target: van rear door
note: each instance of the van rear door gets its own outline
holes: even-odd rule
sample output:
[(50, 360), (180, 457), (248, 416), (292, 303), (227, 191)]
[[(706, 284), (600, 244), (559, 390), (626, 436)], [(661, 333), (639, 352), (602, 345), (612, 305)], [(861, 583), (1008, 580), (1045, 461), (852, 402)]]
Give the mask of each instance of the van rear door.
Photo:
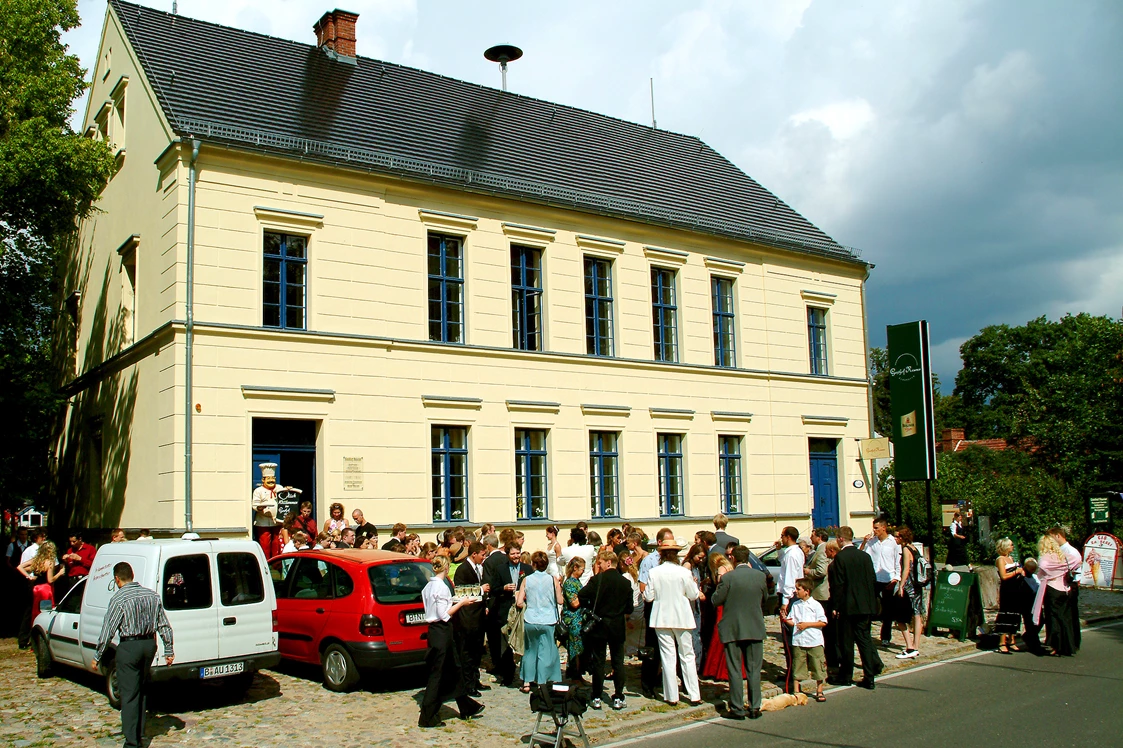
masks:
[[(163, 563), (160, 592), (164, 608), (173, 631), (176, 664), (216, 659), (219, 624), (211, 557), (207, 552), (168, 556)], [(157, 658), (163, 653), (161, 643), (157, 650)]]
[(217, 553), (217, 570), (219, 593), (219, 656), (224, 659), (267, 653), (276, 649), (276, 641), (272, 630), (273, 598), (265, 584), (266, 573), (263, 554), (244, 550)]

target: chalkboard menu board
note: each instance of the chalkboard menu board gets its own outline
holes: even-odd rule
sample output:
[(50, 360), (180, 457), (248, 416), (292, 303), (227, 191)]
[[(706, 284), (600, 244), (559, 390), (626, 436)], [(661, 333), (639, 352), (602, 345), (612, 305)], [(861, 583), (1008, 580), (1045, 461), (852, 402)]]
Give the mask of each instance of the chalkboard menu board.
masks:
[(927, 633), (931, 635), (935, 630), (940, 628), (958, 632), (960, 641), (964, 640), (973, 629), (981, 623), (982, 605), (977, 573), (939, 571), (937, 578), (933, 600), (928, 619)]

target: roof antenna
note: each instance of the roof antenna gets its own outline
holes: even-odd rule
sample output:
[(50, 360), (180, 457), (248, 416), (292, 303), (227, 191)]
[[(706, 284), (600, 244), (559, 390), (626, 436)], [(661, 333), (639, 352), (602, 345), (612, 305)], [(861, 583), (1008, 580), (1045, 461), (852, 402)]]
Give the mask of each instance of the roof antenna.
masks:
[(649, 78), (650, 88), (651, 109), (652, 115), (652, 125), (653, 129), (657, 129), (657, 124), (655, 116), (654, 95), (653, 78)]
[(522, 57), (523, 51), (519, 48), (513, 45), (505, 44), (501, 44), (489, 48), (484, 53), (485, 58), (490, 61), (499, 63), (502, 75), (502, 90), (507, 92), (507, 63), (513, 61), (517, 60)]
[(172, 5), (172, 13), (173, 15), (177, 15), (177, 0), (173, 0)]

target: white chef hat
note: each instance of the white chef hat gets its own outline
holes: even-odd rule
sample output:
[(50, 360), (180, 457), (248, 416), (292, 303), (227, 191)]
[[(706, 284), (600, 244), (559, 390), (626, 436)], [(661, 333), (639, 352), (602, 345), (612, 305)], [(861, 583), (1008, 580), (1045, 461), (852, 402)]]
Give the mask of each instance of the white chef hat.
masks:
[(276, 470), (278, 466), (276, 463), (270, 462), (265, 462), (259, 464), (262, 478), (269, 477), (276, 477)]

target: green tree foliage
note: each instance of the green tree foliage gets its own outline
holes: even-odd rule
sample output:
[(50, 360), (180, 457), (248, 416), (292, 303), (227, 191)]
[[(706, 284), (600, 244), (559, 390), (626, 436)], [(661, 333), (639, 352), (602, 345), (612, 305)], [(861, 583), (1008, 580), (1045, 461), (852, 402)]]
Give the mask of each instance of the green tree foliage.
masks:
[[(1015, 450), (997, 451), (973, 445), (962, 452), (939, 454), (937, 458), (939, 479), (932, 483), (932, 511), (937, 557), (942, 558), (946, 553), (947, 535), (942, 526), (942, 507), (965, 500), (977, 516), (988, 516), (991, 524), (991, 538), (1011, 537), (1023, 555), (1034, 555), (1037, 541), (1049, 526), (1067, 525), (1075, 537), (1082, 537), (1086, 530), (1082, 500), (1077, 492), (1054, 475), (1029, 454)], [(927, 517), (925, 511), (923, 482), (902, 483), (902, 523), (912, 528), (919, 537), (925, 537)], [(896, 507), (891, 465), (881, 471), (879, 487), (882, 508), (895, 519)], [(975, 561), (990, 562), (993, 548), (974, 542), (970, 547)]]
[(1038, 463), (1083, 495), (1107, 489), (1119, 490), (1123, 483), (1123, 321), (1083, 314), (1067, 315), (1055, 323), (1042, 317), (1016, 328), (1003, 325), (986, 327), (962, 346), (963, 367), (956, 379), (956, 390), (968, 439), (1005, 438), (1014, 443), (1032, 443)]
[(72, 236), (77, 220), (87, 215), (113, 169), (113, 159), (104, 143), (79, 136), (68, 125), (73, 101), (85, 90), (84, 70), (60, 39), (61, 32), (80, 24), (75, 0), (0, 0), (0, 410), (5, 416), (5, 436), (0, 452), (0, 501), (12, 506), (39, 499), (46, 483), (51, 418), (57, 406), (50, 354), (51, 329), (57, 305), (55, 282), (60, 247)]
[[(993, 537), (1009, 536), (1028, 554), (1044, 530), (1055, 524), (1068, 526), (1075, 538), (1086, 535), (1085, 500), (1090, 494), (1123, 489), (1123, 321), (1082, 314), (1051, 321), (1043, 317), (1017, 327), (1002, 325), (986, 327), (960, 347), (963, 363), (953, 395), (937, 398), (937, 426), (965, 428), (967, 439), (1005, 439), (1013, 448), (1000, 452), (972, 446), (963, 452), (938, 455), (938, 480), (932, 484), (933, 516), (939, 522), (942, 503), (968, 501), (977, 516), (989, 516)], [(925, 518), (922, 483), (902, 484), (902, 520), (924, 535)], [(895, 517), (896, 509), (890, 466), (881, 473), (881, 505)], [(976, 546), (977, 560), (989, 561), (989, 550)], [(888, 412), (888, 399), (881, 405), (875, 396), (875, 408)], [(941, 532), (937, 547), (942, 554), (946, 539)], [(878, 362), (876, 350), (870, 358)]]

